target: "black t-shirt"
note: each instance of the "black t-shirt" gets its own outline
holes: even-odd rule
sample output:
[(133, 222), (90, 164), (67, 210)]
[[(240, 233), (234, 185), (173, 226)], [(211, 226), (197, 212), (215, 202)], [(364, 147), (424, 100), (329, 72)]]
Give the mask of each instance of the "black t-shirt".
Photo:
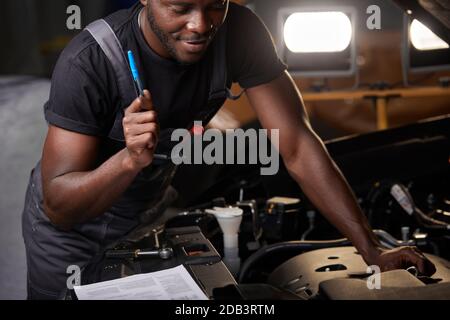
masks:
[[(51, 124), (72, 131), (88, 135), (106, 137), (113, 123), (120, 99), (113, 69), (106, 57), (89, 32), (83, 31), (70, 42), (61, 55), (53, 73), (50, 97), (45, 107), (45, 118)], [(151, 92), (154, 105), (157, 112), (161, 128), (183, 128), (194, 120), (197, 111), (205, 105), (208, 99), (213, 61), (213, 52), (211, 46), (199, 62), (188, 66), (178, 64), (176, 61), (160, 57), (148, 46), (138, 25), (138, 14), (143, 6), (138, 2), (132, 8), (116, 12), (109, 18), (123, 47), (134, 52), (144, 86)], [(286, 68), (277, 55), (271, 36), (263, 23), (250, 9), (231, 2), (228, 14), (227, 47), (227, 86), (231, 87), (232, 82), (238, 82), (242, 88), (248, 88), (269, 82), (279, 76)]]

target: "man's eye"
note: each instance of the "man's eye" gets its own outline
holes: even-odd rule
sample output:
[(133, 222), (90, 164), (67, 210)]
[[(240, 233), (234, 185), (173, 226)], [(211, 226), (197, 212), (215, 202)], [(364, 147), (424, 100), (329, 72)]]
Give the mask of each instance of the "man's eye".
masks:
[(189, 7), (185, 6), (174, 6), (171, 10), (177, 14), (185, 14), (189, 12)]

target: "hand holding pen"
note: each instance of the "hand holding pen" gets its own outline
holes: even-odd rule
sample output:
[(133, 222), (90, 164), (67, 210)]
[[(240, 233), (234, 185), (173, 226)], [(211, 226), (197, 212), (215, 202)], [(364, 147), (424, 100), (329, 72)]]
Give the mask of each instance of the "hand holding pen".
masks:
[[(130, 67), (137, 92), (139, 97), (145, 97), (144, 91), (145, 93), (145, 91), (141, 80), (139, 74), (134, 57), (134, 56), (131, 50), (129, 50), (127, 54), (128, 54), (128, 58)], [(171, 160), (170, 156), (162, 154), (154, 154), (153, 157), (154, 159), (163, 160)], [(153, 111), (153, 104), (151, 104), (151, 111)]]
[(131, 159), (133, 167), (137, 169), (142, 169), (150, 165), (155, 157), (154, 152), (158, 143), (159, 131), (159, 126), (157, 122), (157, 115), (154, 109), (152, 100), (149, 90), (144, 90), (137, 70), (133, 54), (129, 50), (128, 55), (130, 66), (139, 94), (139, 95), (125, 111), (125, 114), (122, 122), (127, 149)]

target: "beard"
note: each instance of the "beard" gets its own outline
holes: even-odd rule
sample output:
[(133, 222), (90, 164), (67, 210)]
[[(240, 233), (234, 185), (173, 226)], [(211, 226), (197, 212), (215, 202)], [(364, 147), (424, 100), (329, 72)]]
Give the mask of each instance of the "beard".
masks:
[(166, 51), (169, 53), (172, 58), (181, 63), (182, 63), (179, 58), (176, 50), (172, 43), (170, 42), (170, 38), (169, 34), (165, 32), (160, 28), (156, 22), (156, 20), (150, 7), (148, 4), (147, 9), (147, 18), (148, 22), (154, 33), (156, 35)]
[(166, 51), (170, 54), (169, 55), (181, 65), (190, 65), (195, 63), (195, 61), (186, 61), (181, 58), (176, 48), (175, 49), (174, 41), (178, 41), (182, 40), (189, 41), (194, 41), (207, 40), (209, 43), (217, 31), (217, 28), (213, 28), (209, 34), (203, 36), (198, 34), (190, 37), (182, 37), (180, 36), (172, 37), (170, 33), (166, 32), (160, 28), (156, 21), (155, 17), (153, 13), (150, 4), (147, 7), (147, 20), (153, 32), (157, 37)]

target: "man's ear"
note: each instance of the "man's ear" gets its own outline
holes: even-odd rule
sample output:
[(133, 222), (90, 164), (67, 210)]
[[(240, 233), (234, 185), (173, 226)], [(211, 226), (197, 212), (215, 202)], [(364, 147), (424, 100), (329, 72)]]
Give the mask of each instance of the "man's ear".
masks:
[(143, 6), (147, 6), (148, 2), (147, 0), (140, 0), (140, 1)]

